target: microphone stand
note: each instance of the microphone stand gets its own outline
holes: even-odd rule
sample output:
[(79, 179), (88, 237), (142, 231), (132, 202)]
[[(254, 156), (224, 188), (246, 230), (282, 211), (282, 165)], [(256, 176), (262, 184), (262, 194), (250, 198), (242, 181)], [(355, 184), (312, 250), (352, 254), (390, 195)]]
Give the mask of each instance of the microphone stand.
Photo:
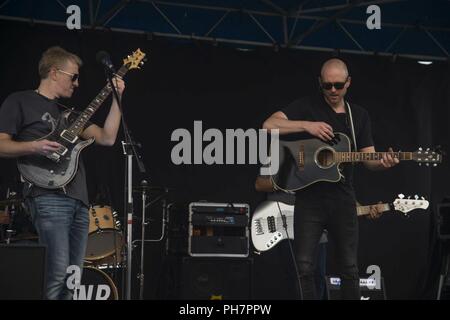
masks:
[(126, 167), (125, 165), (126, 179), (124, 189), (126, 192), (127, 201), (126, 202), (126, 209), (124, 213), (124, 219), (127, 223), (127, 248), (126, 252), (127, 256), (126, 260), (127, 262), (126, 271), (126, 300), (131, 300), (131, 280), (132, 258), (132, 238), (133, 206), (132, 188), (133, 184), (133, 156), (135, 157), (140, 172), (145, 174), (146, 170), (141, 157), (138, 153), (136, 147), (140, 145), (132, 140), (124, 115), (124, 114), (119, 96), (113, 82), (113, 76), (116, 74), (112, 68), (105, 67), (106, 76), (121, 113), (121, 122), (124, 133), (124, 141), (120, 142), (122, 143), (123, 152), (126, 158)]

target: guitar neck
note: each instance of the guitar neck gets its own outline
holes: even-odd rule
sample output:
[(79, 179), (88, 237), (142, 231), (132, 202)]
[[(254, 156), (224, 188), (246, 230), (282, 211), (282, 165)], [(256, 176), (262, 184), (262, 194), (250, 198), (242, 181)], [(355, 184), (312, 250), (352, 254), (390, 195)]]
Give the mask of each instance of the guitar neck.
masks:
[(334, 156), (336, 162), (358, 162), (374, 160), (381, 160), (386, 153), (392, 156), (392, 157), (402, 161), (409, 160), (413, 160), (413, 152), (375, 152), (371, 153), (367, 152), (336, 152)]
[[(98, 95), (93, 99), (86, 109), (82, 112), (80, 114), (77, 118), (67, 130), (71, 133), (74, 137), (79, 135), (83, 131), (86, 124), (89, 120), (102, 104), (112, 91), (111, 85), (109, 84), (105, 85)], [(122, 78), (129, 70), (127, 66), (123, 65), (116, 74)]]
[[(357, 206), (357, 216), (359, 216), (368, 215), (370, 212), (370, 207), (372, 206)], [(376, 206), (378, 206), (380, 210), (380, 212), (385, 212), (390, 210), (390, 204), (388, 203), (385, 203), (381, 204), (376, 204)]]

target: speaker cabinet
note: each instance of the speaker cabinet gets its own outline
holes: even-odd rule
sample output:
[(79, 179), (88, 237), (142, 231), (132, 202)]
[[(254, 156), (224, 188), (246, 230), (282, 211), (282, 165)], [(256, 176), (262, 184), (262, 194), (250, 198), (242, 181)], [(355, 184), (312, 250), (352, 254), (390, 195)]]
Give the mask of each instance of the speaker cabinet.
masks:
[(4, 300), (11, 299), (15, 300), (22, 299), (44, 299), (45, 295), (46, 279), (45, 280), (46, 268), (46, 247), (39, 245), (31, 245), (0, 245), (0, 300)]
[[(386, 300), (385, 287), (384, 282), (384, 278), (381, 278), (380, 282), (377, 287), (377, 285), (374, 280), (370, 279), (360, 279), (361, 300)], [(341, 300), (340, 283), (340, 278), (336, 277), (330, 277), (326, 276), (326, 285), (328, 300)]]
[(252, 298), (252, 270), (253, 260), (249, 258), (236, 259), (232, 258), (213, 258), (183, 257), (182, 262), (181, 280), (180, 287), (180, 299), (209, 300), (246, 300)]
[(450, 203), (442, 203), (437, 205), (437, 209), (438, 215), (437, 219), (438, 225), (438, 237), (442, 240), (449, 240), (450, 238)]

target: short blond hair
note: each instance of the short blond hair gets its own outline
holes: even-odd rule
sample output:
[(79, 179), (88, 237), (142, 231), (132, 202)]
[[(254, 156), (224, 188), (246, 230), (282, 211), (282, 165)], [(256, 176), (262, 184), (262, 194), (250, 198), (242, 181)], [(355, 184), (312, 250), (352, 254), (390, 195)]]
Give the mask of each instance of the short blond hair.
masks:
[(82, 66), (82, 60), (76, 55), (67, 51), (62, 48), (58, 46), (54, 46), (49, 48), (43, 53), (38, 65), (39, 75), (41, 79), (47, 78), (50, 71), (52, 67), (64, 68), (63, 67), (68, 60), (76, 64), (80, 67)]

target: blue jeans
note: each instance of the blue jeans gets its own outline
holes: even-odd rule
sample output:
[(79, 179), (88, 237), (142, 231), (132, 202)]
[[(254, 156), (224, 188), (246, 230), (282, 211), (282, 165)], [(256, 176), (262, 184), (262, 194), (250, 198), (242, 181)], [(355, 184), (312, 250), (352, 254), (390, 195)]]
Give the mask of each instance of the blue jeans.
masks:
[(66, 279), (69, 275), (66, 273), (69, 265), (78, 265), (82, 271), (87, 242), (89, 226), (89, 218), (88, 209), (81, 201), (59, 194), (46, 194), (32, 198), (27, 198), (26, 203), (30, 211), (34, 225), (38, 233), (40, 244), (47, 245), (47, 271), (46, 278), (47, 282), (46, 297), (51, 300), (60, 299), (68, 300), (72, 299), (73, 292), (67, 288)]

